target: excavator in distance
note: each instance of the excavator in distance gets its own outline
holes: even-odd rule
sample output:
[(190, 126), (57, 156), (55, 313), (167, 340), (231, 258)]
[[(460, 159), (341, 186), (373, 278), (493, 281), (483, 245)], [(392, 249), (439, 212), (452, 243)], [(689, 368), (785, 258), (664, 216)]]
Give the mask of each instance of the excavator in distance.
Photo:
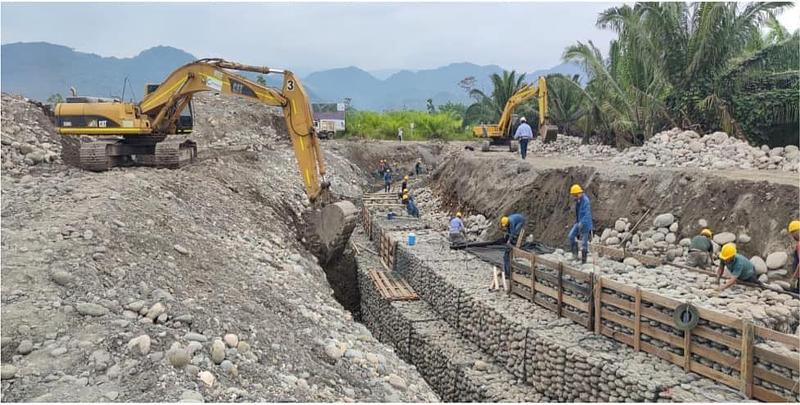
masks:
[(473, 127), (473, 136), (485, 139), (481, 146), (482, 151), (489, 151), (492, 145), (508, 145), (510, 152), (517, 152), (517, 144), (513, 140), (512, 125), (512, 117), (516, 107), (533, 97), (538, 97), (539, 115), (539, 134), (545, 143), (555, 141), (558, 130), (557, 126), (549, 124), (549, 118), (548, 97), (546, 80), (544, 76), (539, 76), (537, 86), (531, 83), (524, 86), (511, 96), (505, 105), (498, 124), (484, 124)]
[[(54, 112), (57, 130), (62, 139), (62, 158), (65, 163), (90, 171), (104, 171), (116, 166), (140, 165), (164, 168), (179, 168), (197, 159), (197, 145), (190, 138), (193, 122), (191, 101), (194, 94), (206, 91), (246, 98), (282, 108), (292, 145), (306, 193), (315, 209), (304, 214), (307, 243), (323, 265), (341, 254), (355, 226), (357, 214), (355, 206), (350, 201), (336, 201), (325, 178), (326, 167), (318, 138), (313, 126), (313, 117), (307, 94), (300, 82), (291, 71), (241, 64), (214, 58), (196, 60), (176, 69), (160, 85), (146, 85), (144, 98), (137, 104), (93, 97), (69, 97), (65, 103), (57, 104)], [(243, 71), (264, 74), (279, 74), (283, 76), (282, 89), (263, 86), (231, 71)]]

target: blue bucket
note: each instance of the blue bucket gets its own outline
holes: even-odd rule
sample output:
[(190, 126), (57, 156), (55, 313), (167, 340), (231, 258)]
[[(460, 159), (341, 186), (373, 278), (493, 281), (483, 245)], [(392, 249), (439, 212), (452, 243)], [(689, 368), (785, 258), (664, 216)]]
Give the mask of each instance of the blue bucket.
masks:
[(411, 246), (415, 245), (416, 243), (416, 235), (413, 233), (409, 233), (408, 236), (408, 245)]

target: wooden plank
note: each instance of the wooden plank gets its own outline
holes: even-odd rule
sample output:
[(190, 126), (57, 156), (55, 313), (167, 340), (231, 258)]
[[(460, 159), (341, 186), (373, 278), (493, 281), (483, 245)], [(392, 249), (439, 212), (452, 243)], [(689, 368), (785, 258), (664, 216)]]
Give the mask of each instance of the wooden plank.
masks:
[(741, 346), (740, 339), (735, 338), (721, 333), (704, 326), (697, 326), (693, 329), (693, 333), (697, 336), (714, 341), (715, 342), (726, 346), (730, 348), (738, 350)]
[(682, 363), (682, 357), (668, 351), (659, 348), (647, 342), (643, 341), (642, 340), (641, 345), (642, 351), (651, 354), (664, 360), (672, 363), (678, 365)]
[(719, 312), (711, 310), (697, 306), (694, 307), (697, 308), (698, 315), (703, 319), (705, 319), (715, 323), (741, 331), (742, 329), (742, 320), (733, 317), (728, 315), (723, 314)]
[(633, 344), (631, 336), (625, 333), (620, 331), (616, 331), (606, 326), (601, 326), (601, 334), (611, 338), (626, 345), (631, 346)]
[(641, 345), (641, 289), (637, 287), (635, 292), (634, 299), (635, 297), (634, 306), (634, 350), (638, 352), (641, 350), (640, 343)]
[(558, 272), (557, 285), (557, 305), (558, 309), (557, 313), (558, 317), (562, 317), (563, 297), (563, 262), (559, 262)]
[(700, 356), (724, 366), (731, 368), (737, 371), (740, 371), (740, 358), (738, 357), (731, 356), (704, 345), (698, 344), (693, 344), (691, 347), (691, 353), (696, 354)]
[(800, 372), (800, 355), (793, 356), (791, 357), (783, 355), (755, 346), (753, 352), (755, 357), (763, 361), (779, 365), (790, 369), (796, 372)]
[(769, 402), (786, 403), (790, 403), (795, 402), (761, 386), (753, 386), (753, 398), (757, 399), (761, 401)]
[(555, 300), (557, 300), (558, 296), (558, 294), (556, 290), (540, 283), (536, 285), (536, 288), (537, 292), (540, 292), (554, 299)]
[(604, 288), (611, 289), (624, 294), (631, 296), (635, 295), (635, 288), (626, 285), (606, 278), (602, 278), (602, 283)]
[(620, 325), (628, 328), (633, 329), (633, 323), (632, 319), (625, 317), (610, 311), (606, 309), (601, 309), (601, 314), (602, 318), (611, 321)]
[(613, 295), (606, 293), (602, 293), (602, 301), (603, 303), (611, 305), (620, 309), (626, 310), (630, 312), (634, 312), (635, 303), (630, 302), (619, 298)]
[[(576, 283), (572, 281), (566, 280), (561, 279), (562, 286), (569, 290), (579, 294), (587, 295), (589, 294), (588, 287)], [(559, 279), (556, 274), (551, 274), (541, 269), (536, 268), (534, 271), (536, 274), (538, 280), (546, 281), (553, 285), (557, 285)]]
[(569, 319), (584, 327), (588, 327), (589, 323), (589, 320), (588, 316), (584, 316), (571, 310), (567, 308), (564, 308), (563, 311), (564, 316)]
[(753, 352), (754, 330), (753, 326), (751, 322), (744, 322), (742, 326), (742, 334), (740, 354), (741, 359), (740, 374), (741, 383), (740, 390), (747, 398), (752, 398), (753, 378)]
[(537, 258), (535, 254), (531, 254), (531, 269), (534, 271), (531, 271), (530, 285), (531, 291), (530, 300), (535, 303), (536, 293), (536, 283), (537, 277), (535, 269), (536, 269), (536, 262)]
[(673, 321), (671, 317), (662, 313), (662, 312), (651, 307), (650, 308), (646, 307), (642, 307), (640, 311), (642, 316), (649, 319), (659, 322), (666, 325), (673, 326)]
[(642, 300), (659, 305), (668, 309), (673, 310), (678, 306), (682, 304), (680, 301), (657, 294), (646, 290), (641, 291)]
[(800, 340), (796, 335), (792, 335), (779, 332), (775, 331), (771, 329), (760, 326), (755, 326), (755, 330), (756, 336), (769, 340), (772, 340), (787, 345), (792, 348), (796, 350), (800, 350)]
[(563, 273), (580, 281), (587, 282), (592, 278), (590, 273), (583, 272), (574, 267), (567, 265), (563, 265)]
[(692, 361), (690, 365), (690, 369), (691, 371), (709, 378), (716, 381), (724, 384), (737, 389), (740, 385), (740, 381), (737, 379), (729, 375), (713, 369), (709, 367), (705, 366), (698, 362)]
[(753, 369), (753, 376), (782, 387), (795, 393), (800, 394), (800, 382), (790, 379), (759, 366), (755, 366)]
[(553, 312), (556, 312), (556, 308), (555, 305), (545, 300), (545, 298), (540, 296), (537, 296), (534, 301), (537, 304)]
[(692, 353), (691, 348), (692, 348), (691, 341), (691, 330), (685, 330), (684, 333), (683, 345), (684, 359), (684, 369), (686, 372), (690, 372), (690, 364), (692, 360), (691, 353)]
[[(641, 333), (642, 333), (678, 348), (683, 348), (683, 338), (664, 331), (660, 329), (646, 325), (641, 325)], [(678, 365), (684, 364), (681, 356), (681, 361), (676, 363)]]
[(594, 333), (598, 335), (601, 333), (601, 322), (602, 318), (601, 314), (602, 300), (601, 302), (602, 294), (601, 295), (603, 278), (595, 275), (595, 279), (593, 295), (594, 301)]

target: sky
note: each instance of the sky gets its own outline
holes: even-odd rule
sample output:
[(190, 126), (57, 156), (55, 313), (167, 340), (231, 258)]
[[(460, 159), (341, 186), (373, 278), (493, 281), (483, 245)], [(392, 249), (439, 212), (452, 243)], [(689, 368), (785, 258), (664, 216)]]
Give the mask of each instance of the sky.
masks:
[[(167, 45), (182, 49), (198, 57), (221, 57), (243, 63), (290, 68), (299, 73), (338, 67), (356, 66), (369, 71), (433, 68), (456, 62), (470, 62), (482, 65), (495, 64), (507, 69), (529, 71), (551, 67), (560, 63), (564, 48), (579, 41), (591, 40), (605, 53), (614, 33), (595, 27), (597, 13), (620, 3), (584, 2), (500, 3), (16, 3), (3, 2), (0, 7), (1, 17), (0, 39), (2, 43), (45, 41), (104, 56), (129, 57), (155, 45)], [(782, 22), (792, 30), (800, 26), (800, 8), (781, 15)]]

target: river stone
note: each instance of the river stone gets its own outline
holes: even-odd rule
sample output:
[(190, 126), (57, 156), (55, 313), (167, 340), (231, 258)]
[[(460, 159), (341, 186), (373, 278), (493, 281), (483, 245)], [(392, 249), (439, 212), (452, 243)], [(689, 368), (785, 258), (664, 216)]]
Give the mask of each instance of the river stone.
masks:
[(15, 377), (17, 372), (17, 368), (13, 365), (9, 364), (2, 364), (2, 366), (0, 366), (0, 379), (4, 380), (11, 379)]
[(674, 221), (674, 215), (670, 213), (669, 213), (659, 215), (654, 219), (653, 224), (656, 227), (667, 227), (671, 225)]
[(786, 252), (773, 252), (767, 256), (766, 260), (766, 264), (769, 269), (778, 269), (783, 267), (786, 263), (788, 259), (788, 256)]
[(751, 239), (752, 238), (748, 235), (744, 233), (742, 233), (738, 235), (737, 239), (736, 239), (738, 243), (748, 243)]
[(216, 379), (215, 378), (213, 374), (208, 371), (200, 371), (202, 372), (198, 373), (198, 378), (207, 386), (212, 387)]
[(724, 244), (733, 242), (736, 240), (736, 236), (734, 233), (728, 232), (723, 232), (717, 234), (713, 236), (713, 241), (718, 244), (720, 245), (724, 245)]
[(664, 234), (660, 232), (655, 232), (657, 233), (654, 233), (651, 239), (655, 242), (659, 242), (664, 240), (665, 236)]
[(615, 245), (619, 244), (620, 240), (618, 237), (611, 237), (607, 239), (606, 238), (605, 244), (608, 245)]
[(767, 274), (762, 274), (758, 276), (758, 281), (765, 284), (769, 282)]
[(673, 233), (678, 231), (679, 225), (676, 221), (669, 226), (669, 231)]
[(636, 259), (632, 257), (628, 257), (623, 260), (623, 262), (624, 264), (630, 266), (636, 267), (641, 266), (641, 263)]
[(96, 316), (100, 316), (104, 315), (108, 313), (108, 309), (100, 305), (92, 303), (85, 303), (81, 302), (76, 304), (75, 307), (78, 312), (83, 315)]
[(626, 222), (622, 220), (618, 220), (615, 222), (615, 226), (614, 229), (618, 232), (624, 232), (626, 227)]
[(224, 336), (223, 339), (228, 346), (232, 348), (237, 347), (239, 341), (237, 336), (238, 335), (229, 333)]
[(224, 360), (225, 356), (225, 344), (220, 340), (216, 340), (212, 343), (211, 350), (211, 357), (212, 361), (216, 364), (220, 364)]
[(708, 222), (704, 219), (699, 219), (698, 221), (698, 225), (702, 228), (704, 228), (708, 226)]
[(752, 263), (757, 274), (762, 275), (767, 273), (767, 271), (768, 267), (766, 263), (761, 257), (756, 255), (750, 258), (750, 262)]
[(128, 343), (128, 350), (134, 349), (143, 355), (147, 354), (150, 350), (151, 340), (148, 335), (142, 335), (132, 339)]
[(691, 245), (691, 240), (688, 238), (684, 238), (680, 240), (679, 245), (685, 247), (687, 247)]
[(677, 238), (675, 234), (674, 233), (670, 233), (666, 235), (665, 240), (666, 242), (670, 244), (674, 244), (675, 243)]

